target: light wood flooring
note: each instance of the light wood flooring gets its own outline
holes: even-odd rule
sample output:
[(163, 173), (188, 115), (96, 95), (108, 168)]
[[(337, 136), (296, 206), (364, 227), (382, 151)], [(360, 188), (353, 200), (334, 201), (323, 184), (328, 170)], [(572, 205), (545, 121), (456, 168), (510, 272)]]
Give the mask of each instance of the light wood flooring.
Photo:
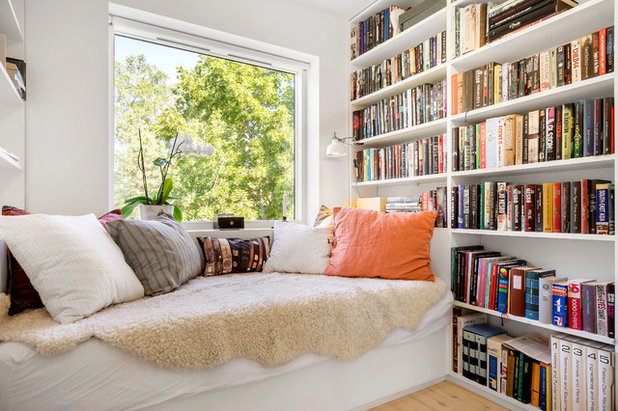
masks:
[(492, 410), (509, 410), (452, 382), (445, 381), (380, 406), (373, 409), (373, 411), (396, 411), (439, 410), (473, 411)]

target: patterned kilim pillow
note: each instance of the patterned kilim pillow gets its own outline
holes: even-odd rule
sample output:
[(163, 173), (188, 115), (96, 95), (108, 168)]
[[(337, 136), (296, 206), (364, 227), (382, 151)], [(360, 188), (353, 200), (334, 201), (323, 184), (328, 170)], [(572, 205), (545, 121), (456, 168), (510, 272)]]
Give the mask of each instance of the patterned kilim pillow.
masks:
[(321, 205), (313, 226), (316, 227), (325, 220), (329, 217), (333, 215), (333, 210), (327, 207), (328, 206)]
[(262, 271), (262, 268), (270, 253), (270, 241), (269, 237), (264, 237), (252, 239), (224, 238), (202, 237), (198, 239), (204, 253), (206, 261), (204, 276), (211, 276), (232, 273), (242, 273), (247, 272)]

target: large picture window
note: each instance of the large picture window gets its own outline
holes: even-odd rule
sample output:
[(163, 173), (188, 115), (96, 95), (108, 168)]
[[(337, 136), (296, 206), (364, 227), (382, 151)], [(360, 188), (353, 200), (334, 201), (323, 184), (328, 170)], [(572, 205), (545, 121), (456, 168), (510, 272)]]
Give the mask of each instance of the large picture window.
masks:
[(211, 156), (182, 155), (175, 158), (168, 175), (173, 179), (172, 201), (182, 210), (184, 220), (211, 220), (221, 213), (233, 213), (249, 220), (273, 220), (282, 218), (284, 199), (288, 218), (294, 218), (297, 193), (296, 153), (298, 148), (296, 137), (298, 74), (278, 69), (271, 65), (223, 58), (179, 47), (116, 34), (114, 38), (115, 81), (114, 190), (115, 205), (120, 208), (126, 199), (143, 194), (144, 184), (138, 161), (141, 134), (148, 188), (152, 192), (157, 190), (161, 180), (159, 168), (154, 164), (157, 158), (166, 157), (177, 134), (189, 134), (195, 144), (214, 146), (214, 152)]

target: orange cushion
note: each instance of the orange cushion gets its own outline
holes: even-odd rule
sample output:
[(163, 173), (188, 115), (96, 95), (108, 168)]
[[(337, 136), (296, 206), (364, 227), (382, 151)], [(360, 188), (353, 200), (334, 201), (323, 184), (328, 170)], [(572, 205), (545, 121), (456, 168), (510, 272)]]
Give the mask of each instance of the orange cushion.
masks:
[(371, 210), (344, 208), (335, 211), (335, 243), (332, 250), (330, 263), (324, 274), (351, 277), (375, 277), (412, 280), (433, 281), (434, 277), (430, 267), (430, 245), (437, 211), (410, 213), (383, 213)]

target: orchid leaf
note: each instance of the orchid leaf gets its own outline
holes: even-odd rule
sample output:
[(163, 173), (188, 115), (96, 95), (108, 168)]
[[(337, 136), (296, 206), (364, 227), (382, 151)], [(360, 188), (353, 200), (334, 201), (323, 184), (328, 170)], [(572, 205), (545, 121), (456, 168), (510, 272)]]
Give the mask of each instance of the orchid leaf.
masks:
[(173, 181), (170, 177), (166, 178), (164, 183), (162, 192), (161, 197), (159, 200), (159, 203), (162, 204), (166, 202), (173, 188)]
[(125, 200), (125, 204), (129, 205), (128, 204), (137, 202), (141, 202), (146, 205), (146, 200), (148, 199), (144, 196), (137, 196)]
[(161, 157), (158, 157), (154, 162), (155, 165), (160, 167), (166, 164), (171, 163), (169, 161)]
[(142, 203), (138, 201), (125, 205), (121, 210), (122, 214), (125, 218), (128, 218), (134, 211), (137, 206), (144, 203)]
[(181, 222), (183, 217), (180, 209), (178, 206), (174, 205), (174, 209), (173, 214), (174, 218), (179, 222)]

